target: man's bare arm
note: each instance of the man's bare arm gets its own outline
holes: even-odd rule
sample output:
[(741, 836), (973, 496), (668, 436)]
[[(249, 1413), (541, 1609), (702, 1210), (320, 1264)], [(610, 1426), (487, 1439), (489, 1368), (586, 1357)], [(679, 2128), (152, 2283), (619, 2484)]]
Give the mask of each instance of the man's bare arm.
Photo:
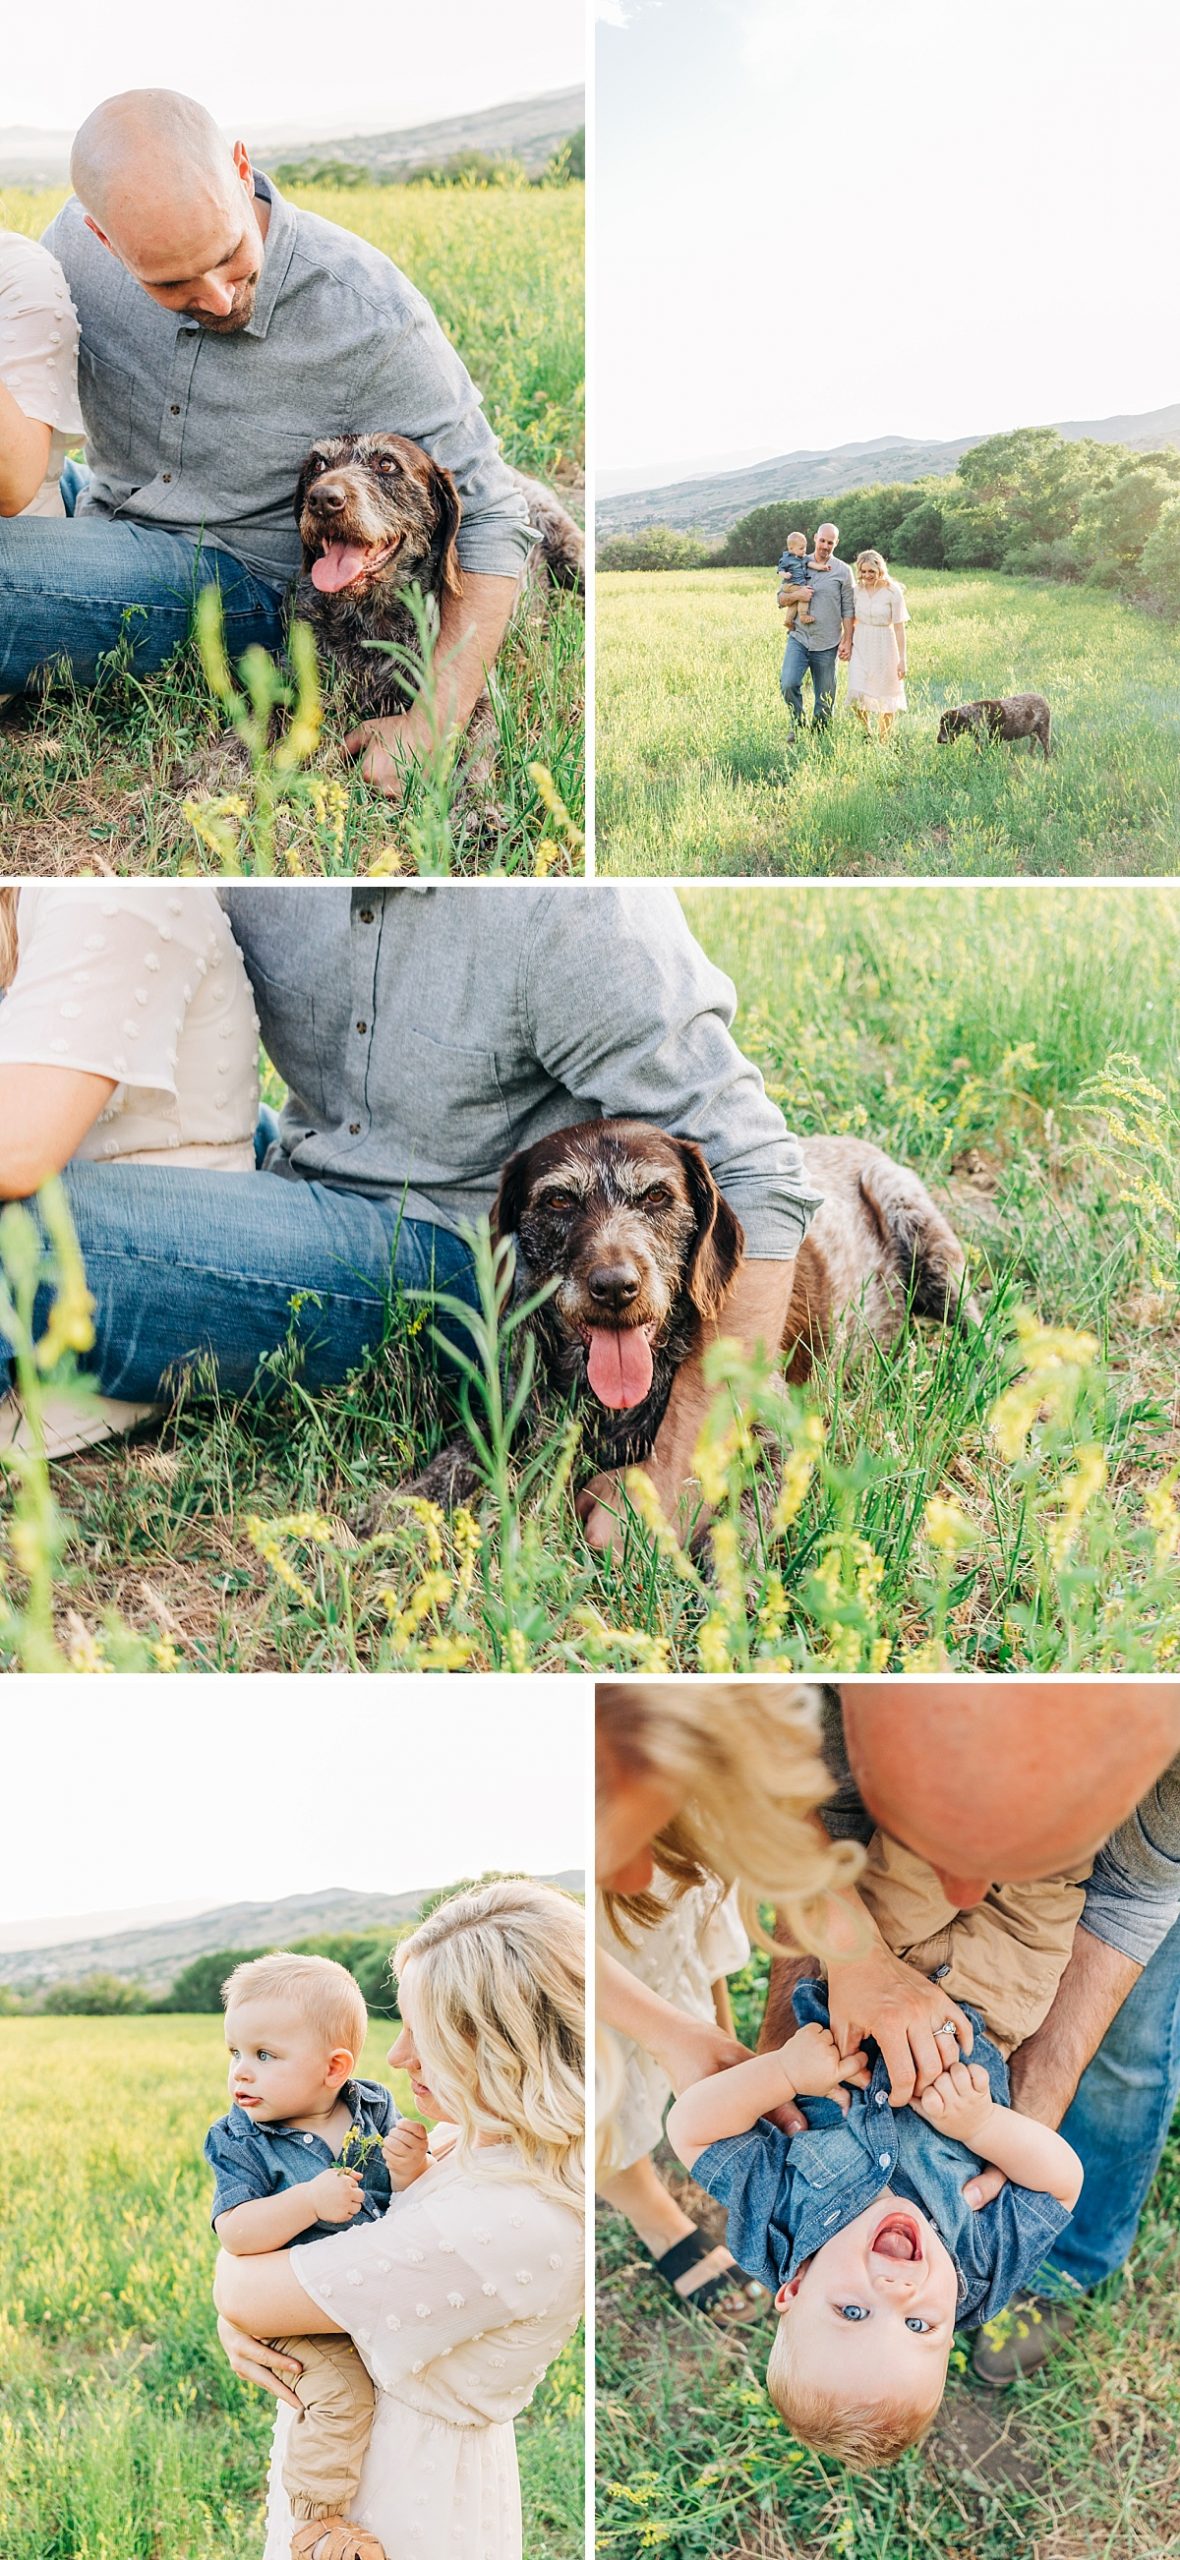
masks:
[[(781, 1343), (789, 1310), (795, 1261), (749, 1260), (742, 1265), (728, 1293), (717, 1321), (703, 1328), (700, 1348), (677, 1372), (663, 1420), (645, 1468), (655, 1487), (666, 1518), (685, 1534), (689, 1523), (678, 1517), (700, 1430), (712, 1402), (703, 1369), (705, 1351), (721, 1336), (735, 1340), (750, 1354), (760, 1347), (776, 1352)], [(616, 1478), (608, 1475), (596, 1478), (581, 1498), (579, 1508), (589, 1545), (601, 1550), (609, 1548), (623, 1507)]]
[(348, 752), (363, 753), (362, 772), (366, 780), (395, 799), (402, 793), (408, 759), (427, 757), (439, 737), (466, 725), (486, 684), (487, 671), (493, 666), (519, 592), (517, 579), (466, 572), (461, 595), (443, 597), (434, 665), (436, 699), (434, 724), (420, 700), (402, 714), (362, 724), (344, 741)]

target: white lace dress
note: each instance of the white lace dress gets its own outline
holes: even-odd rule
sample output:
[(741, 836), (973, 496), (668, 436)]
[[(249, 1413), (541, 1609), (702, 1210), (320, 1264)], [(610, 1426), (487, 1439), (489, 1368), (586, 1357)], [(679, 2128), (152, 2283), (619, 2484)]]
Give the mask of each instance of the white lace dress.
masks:
[[(573, 2208), (542, 2195), (523, 2178), (505, 2177), (502, 2145), (481, 2157), (442, 2160), (392, 2205), (384, 2220), (294, 2249), (290, 2263), (302, 2287), (351, 2335), (379, 2391), (354, 2519), (382, 2540), (390, 2560), (522, 2560), (522, 2528), (513, 2421), (576, 2326), (583, 2297), (583, 2224)], [(281, 2479), (283, 2448), (294, 2413), (280, 2405), (272, 2451), (264, 2560), (289, 2560), (292, 2522)]]
[(24, 510), (25, 514), (64, 517), (60, 484), (62, 465), (71, 447), (81, 443), (84, 431), (77, 384), (78, 322), (63, 271), (51, 253), (36, 239), (5, 230), (0, 231), (0, 380), (27, 417), (50, 427), (51, 439), (45, 479)]
[(854, 630), (846, 697), (849, 703), (859, 702), (867, 709), (894, 713), (906, 709), (905, 685), (898, 673), (897, 627), (910, 620), (902, 587), (891, 579), (883, 586), (856, 589)]
[[(736, 1887), (728, 1892), (717, 1882), (705, 1882), (674, 1899), (671, 1883), (657, 1871), (652, 1890), (665, 1904), (665, 1916), (646, 1930), (626, 1920), (627, 1940), (622, 1940), (606, 1921), (600, 1922), (600, 1942), (639, 1980), (686, 2015), (705, 2022), (714, 2020), (713, 1983), (744, 1966), (750, 1954), (749, 1941), (738, 1911)], [(608, 2167), (618, 2173), (651, 2152), (659, 2140), (672, 2087), (657, 2061), (626, 2038), (614, 2039), (623, 2057), (622, 2085), (609, 2126)]]

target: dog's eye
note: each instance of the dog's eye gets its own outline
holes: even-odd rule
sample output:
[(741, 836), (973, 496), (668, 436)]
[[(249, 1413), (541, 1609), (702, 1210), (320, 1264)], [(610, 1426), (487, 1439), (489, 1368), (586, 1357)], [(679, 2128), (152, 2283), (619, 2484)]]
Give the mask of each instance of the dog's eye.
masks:
[(373, 466), (377, 471), (386, 476), (394, 474), (400, 469), (396, 457), (386, 454), (378, 454), (373, 459)]
[(308, 468), (310, 478), (314, 478), (324, 471), (329, 467), (326, 457), (317, 454), (311, 457)]
[(671, 1196), (666, 1186), (658, 1184), (643, 1192), (643, 1206), (658, 1209), (668, 1206)]
[(551, 1191), (544, 1194), (544, 1205), (547, 1210), (563, 1214), (570, 1214), (576, 1206), (573, 1197), (569, 1192)]

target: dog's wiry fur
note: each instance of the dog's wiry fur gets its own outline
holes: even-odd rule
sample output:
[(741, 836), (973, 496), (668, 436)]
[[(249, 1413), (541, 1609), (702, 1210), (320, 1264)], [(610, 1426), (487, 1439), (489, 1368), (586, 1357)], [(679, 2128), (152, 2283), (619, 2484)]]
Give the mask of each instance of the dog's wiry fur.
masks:
[[(515, 1241), (515, 1298), (522, 1303), (554, 1279), (558, 1286), (531, 1318), (540, 1396), (575, 1396), (582, 1405), (585, 1451), (597, 1471), (641, 1463), (653, 1445), (679, 1365), (698, 1348), (704, 1326), (719, 1316), (744, 1254), (743, 1232), (697, 1147), (638, 1121), (581, 1123), (516, 1154), (504, 1169), (493, 1219), (495, 1233)], [(887, 1348), (901, 1332), (907, 1309), (942, 1323), (980, 1320), (968, 1290), (962, 1246), (917, 1176), (865, 1141), (839, 1136), (802, 1142), (806, 1182), (824, 1198), (800, 1247), (782, 1351), (788, 1380), (804, 1381), (818, 1356), (838, 1345), (853, 1348), (860, 1329)], [(645, 1328), (652, 1361), (651, 1386), (642, 1402), (624, 1411), (604, 1406), (589, 1389), (586, 1346), (591, 1327), (602, 1331), (613, 1320), (618, 1329)], [(477, 1484), (467, 1444), (456, 1442), (439, 1454), (416, 1487), (445, 1502), (466, 1499)]]
[[(422, 447), (395, 433), (324, 437), (310, 450), (299, 475), (294, 508), (303, 548), (303, 564), (291, 605), (292, 617), (311, 625), (321, 652), (343, 672), (351, 710), (359, 721), (405, 711), (418, 689), (414, 667), (371, 643), (391, 643), (416, 663), (421, 647), (405, 594), (414, 585), (440, 609), (448, 596), (460, 597), (464, 588), (456, 543), (463, 509), (454, 480)], [(552, 492), (518, 475), (537, 539), (530, 560), (528, 577), (574, 588), (582, 586), (584, 547), (580, 531)], [(331, 592), (314, 583), (313, 568), (333, 546), (358, 557), (358, 574)]]
[(1037, 693), (1027, 692), (1004, 698), (986, 698), (951, 708), (942, 713), (936, 742), (944, 744), (963, 734), (973, 734), (979, 744), (986, 737), (992, 740), (1011, 741), (1028, 737), (1031, 749), (1039, 743), (1045, 760), (1049, 758), (1051, 743), (1051, 712), (1047, 698)]

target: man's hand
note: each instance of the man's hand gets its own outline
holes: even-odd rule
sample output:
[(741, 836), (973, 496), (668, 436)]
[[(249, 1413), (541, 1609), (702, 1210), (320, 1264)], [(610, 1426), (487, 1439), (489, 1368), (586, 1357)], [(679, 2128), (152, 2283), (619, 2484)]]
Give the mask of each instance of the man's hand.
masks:
[(344, 739), (345, 753), (362, 758), (361, 771), (364, 779), (390, 799), (399, 803), (405, 790), (413, 762), (427, 754), (430, 742), (425, 724), (408, 713), (365, 722)]
[(916, 2111), (929, 2123), (970, 2147), (976, 2149), (995, 2108), (986, 2071), (982, 2065), (957, 2062), (938, 2076), (923, 2093), (912, 2102)]
[(303, 2190), (309, 2202), (315, 2202), (317, 2220), (343, 2224), (353, 2219), (363, 2206), (364, 2194), (362, 2182), (355, 2172), (346, 2168), (329, 2167), (318, 2174)]
[(429, 2166), (427, 2127), (412, 2119), (402, 2119), (381, 2142), (383, 2155), (393, 2188), (401, 2193), (421, 2177)]
[(842, 639), (837, 651), (838, 661), (846, 662), (851, 659), (852, 649), (851, 640)]
[[(877, 2042), (889, 2073), (891, 2106), (900, 2108), (933, 2083), (950, 2063), (952, 2040), (963, 2055), (971, 2055), (974, 2033), (966, 2014), (949, 1998), (943, 1988), (894, 1955), (883, 1944), (861, 1959), (828, 1963), (828, 2006), (833, 2032), (842, 2051), (850, 2050), (870, 2035)], [(955, 2037), (935, 2035), (935, 2029), (948, 2020), (954, 2021)]]
[(871, 2076), (864, 2050), (844, 2051), (829, 2027), (814, 2022), (798, 2030), (781, 2048), (781, 2060), (796, 2094), (820, 2097), (832, 2096), (846, 2113), (850, 2102), (845, 2084), (866, 2086)]
[(232, 2369), (239, 2377), (264, 2389), (300, 2413), (302, 2405), (290, 2384), (304, 2369), (297, 2359), (279, 2352), (265, 2342), (257, 2339), (221, 2314), (217, 2323), (218, 2337)]

